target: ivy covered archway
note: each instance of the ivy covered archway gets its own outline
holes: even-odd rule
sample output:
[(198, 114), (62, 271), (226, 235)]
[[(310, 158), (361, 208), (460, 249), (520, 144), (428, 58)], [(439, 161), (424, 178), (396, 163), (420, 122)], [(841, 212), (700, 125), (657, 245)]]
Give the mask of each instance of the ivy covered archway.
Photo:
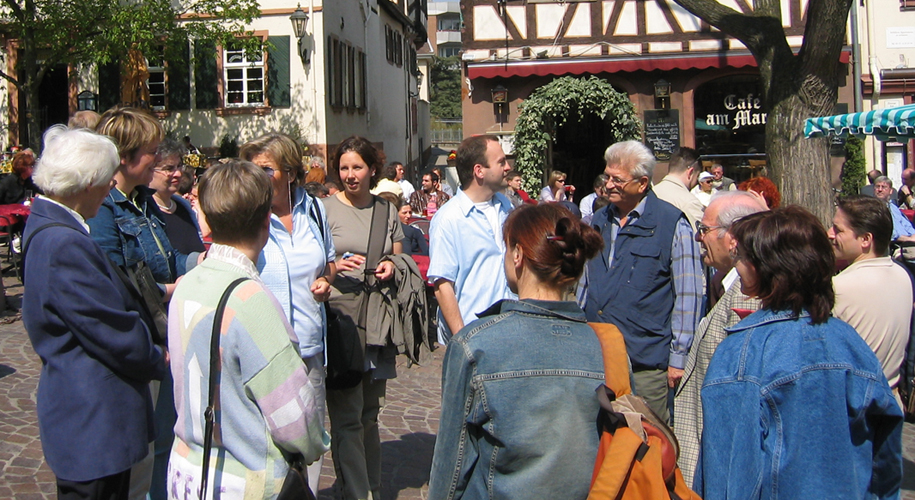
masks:
[(559, 78), (536, 90), (519, 106), (520, 112), (516, 123), (514, 141), (515, 167), (523, 176), (525, 190), (532, 194), (540, 192), (545, 174), (552, 166), (551, 152), (553, 144), (557, 138), (557, 130), (571, 118), (577, 119), (588, 114), (596, 114), (609, 125), (614, 142), (641, 138), (641, 123), (636, 114), (634, 106), (626, 94), (616, 91), (608, 82), (594, 76), (583, 78), (566, 76)]

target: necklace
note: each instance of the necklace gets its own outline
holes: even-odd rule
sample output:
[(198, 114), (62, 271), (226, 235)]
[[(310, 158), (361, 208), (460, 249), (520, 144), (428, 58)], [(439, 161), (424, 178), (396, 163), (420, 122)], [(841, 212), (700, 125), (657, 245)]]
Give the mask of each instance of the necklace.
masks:
[(168, 206), (164, 206), (159, 202), (158, 198), (154, 197), (157, 205), (161, 210), (165, 212), (170, 214), (176, 209), (177, 205), (174, 199), (169, 199), (170, 204)]

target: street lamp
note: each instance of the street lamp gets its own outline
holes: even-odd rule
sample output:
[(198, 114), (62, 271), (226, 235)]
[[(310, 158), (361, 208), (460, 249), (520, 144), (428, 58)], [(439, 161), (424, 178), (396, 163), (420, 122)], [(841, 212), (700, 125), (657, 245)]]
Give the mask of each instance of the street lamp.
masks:
[(97, 111), (97, 95), (89, 90), (84, 90), (78, 94), (77, 98), (78, 102), (78, 110), (86, 110)]
[(654, 84), (654, 93), (656, 101), (656, 108), (665, 109), (669, 108), (670, 96), (670, 83), (663, 79), (661, 79)]
[(299, 3), (296, 9), (290, 17), (290, 21), (292, 22), (294, 33), (298, 40), (299, 53), (303, 64), (307, 66), (310, 62), (308, 51), (303, 42), (306, 35), (306, 28), (309, 16), (301, 7)]

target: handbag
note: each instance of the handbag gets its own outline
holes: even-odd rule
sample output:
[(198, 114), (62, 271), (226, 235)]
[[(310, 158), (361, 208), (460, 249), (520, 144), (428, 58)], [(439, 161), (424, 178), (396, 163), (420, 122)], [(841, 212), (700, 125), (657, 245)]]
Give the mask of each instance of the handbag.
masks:
[[(327, 315), (327, 341), (326, 345), (327, 359), (325, 386), (330, 390), (338, 390), (352, 388), (360, 383), (364, 373), (365, 330), (367, 319), (368, 298), (374, 287), (375, 279), (374, 274), (366, 274), (361, 292), (352, 294), (343, 294), (332, 299), (330, 304), (325, 304)], [(387, 229), (387, 202), (374, 196), (371, 222), (367, 245), (366, 269), (373, 269), (381, 259), (385, 241), (384, 236)], [(377, 209), (381, 204), (381, 210)]]
[[(231, 282), (223, 293), (218, 303), (214, 316), (210, 346), (210, 368), (208, 380), (207, 406), (204, 413), (205, 423), (202, 467), (203, 471), (199, 496), (201, 500), (205, 499), (208, 482), (208, 474), (215, 416), (216, 373), (219, 368), (219, 340), (224, 311), (233, 290), (240, 284), (249, 279), (242, 277)], [(289, 468), (278, 496), (278, 500), (315, 500), (315, 497), (308, 485), (307, 475), (305, 471), (304, 457), (300, 455), (295, 455), (287, 458)]]

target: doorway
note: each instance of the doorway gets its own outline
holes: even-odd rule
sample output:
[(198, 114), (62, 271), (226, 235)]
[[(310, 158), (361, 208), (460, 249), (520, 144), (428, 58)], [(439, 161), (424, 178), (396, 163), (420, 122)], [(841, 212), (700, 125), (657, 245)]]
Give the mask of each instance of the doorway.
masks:
[(593, 113), (578, 115), (571, 113), (566, 123), (557, 128), (552, 152), (553, 168), (567, 174), (567, 185), (574, 185), (576, 189), (574, 200), (576, 204), (583, 198), (593, 192), (592, 185), (596, 176), (604, 172), (605, 166), (603, 156), (606, 148), (615, 142), (611, 127), (604, 119)]
[[(39, 109), (31, 111), (36, 114), (39, 129), (42, 133), (50, 126), (56, 124), (67, 124), (69, 117), (69, 74), (67, 65), (61, 64), (53, 67), (46, 73), (39, 87)], [(19, 142), (35, 149), (38, 145), (28, 144), (27, 121), (24, 111), (19, 121)], [(19, 92), (19, 109), (23, 111), (27, 110), (25, 93)]]

